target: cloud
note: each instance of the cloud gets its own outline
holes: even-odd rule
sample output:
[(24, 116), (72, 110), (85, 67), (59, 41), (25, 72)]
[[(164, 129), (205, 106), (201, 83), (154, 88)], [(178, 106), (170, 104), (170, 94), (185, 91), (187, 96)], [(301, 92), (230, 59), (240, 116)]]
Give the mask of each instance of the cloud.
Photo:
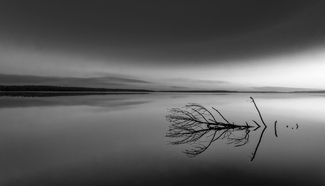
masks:
[(184, 78), (172, 78), (168, 79), (165, 80), (169, 81), (177, 82), (186, 83), (193, 83), (197, 84), (198, 83), (213, 84), (226, 84), (230, 83), (228, 81), (216, 80), (202, 80), (198, 79)]
[(300, 91), (316, 91), (321, 89), (317, 89), (303, 88), (287, 87), (280, 87), (268, 86), (264, 86), (262, 87), (251, 87), (254, 89), (260, 91), (278, 91), (285, 92)]
[(159, 81), (159, 83), (163, 85), (169, 86), (163, 89), (167, 90), (178, 90), (236, 90), (241, 87), (240, 85), (232, 83), (227, 81), (221, 80), (206, 80), (202, 79), (186, 78), (167, 78)]
[(268, 1), (252, 0), (248, 1), (235, 0), (231, 1), (217, 1), (205, 2), (187, 1), (187, 3), (170, 1), (157, 2), (152, 0), (145, 3), (130, 2), (126, 3), (117, 1), (113, 2), (79, 2), (77, 7), (74, 3), (65, 3), (63, 7), (60, 3), (36, 2), (32, 1), (22, 2), (9, 1), (0, 7), (0, 22), (2, 26), (0, 33), (0, 39), (25, 47), (31, 46), (36, 49), (71, 53), (92, 58), (97, 57), (110, 64), (131, 64), (151, 66), (180, 65), (189, 64), (194, 66), (211, 63), (211, 61), (220, 63), (231, 62), (245, 58), (257, 58), (276, 55), (305, 50), (316, 46), (323, 45), (325, 40), (324, 29), (324, 9), (325, 5), (324, 1), (302, 0), (297, 0), (293, 2), (289, 0), (277, 1), (272, 0)]
[(111, 76), (109, 77), (93, 77), (89, 78), (63, 77), (50, 77), (38, 76), (24, 75), (20, 75), (0, 74), (0, 84), (5, 85), (44, 85), (67, 86), (91, 87), (114, 88), (138, 88), (146, 86), (152, 84), (151, 82), (127, 77), (127, 78)]
[(111, 77), (107, 77), (91, 78), (87, 78), (91, 80), (101, 81), (105, 82), (106, 81), (111, 81), (125, 83), (142, 83), (147, 84), (147, 83), (151, 84), (152, 82), (142, 80), (127, 78), (118, 77), (114, 77), (110, 76)]

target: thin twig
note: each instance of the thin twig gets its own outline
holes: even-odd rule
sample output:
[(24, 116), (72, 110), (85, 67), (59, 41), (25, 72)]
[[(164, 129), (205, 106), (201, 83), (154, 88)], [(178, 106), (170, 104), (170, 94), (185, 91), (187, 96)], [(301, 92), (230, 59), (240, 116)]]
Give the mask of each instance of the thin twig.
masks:
[(209, 110), (205, 109), (212, 117), (215, 123), (218, 123), (214, 116), (212, 114)]
[(254, 104), (254, 105), (258, 112), (260, 118), (265, 127), (267, 127), (265, 123), (259, 110), (253, 98), (251, 97), (250, 97), (252, 101)]
[(195, 109), (192, 108), (192, 110), (196, 112), (208, 123), (210, 122), (205, 118), (205, 116)]
[(258, 125), (259, 128), (260, 126), (255, 120), (251, 120), (257, 125)]
[(228, 120), (224, 118), (222, 114), (216, 109), (213, 107), (211, 108), (213, 109), (217, 112), (218, 112), (219, 115), (229, 124), (230, 124)]

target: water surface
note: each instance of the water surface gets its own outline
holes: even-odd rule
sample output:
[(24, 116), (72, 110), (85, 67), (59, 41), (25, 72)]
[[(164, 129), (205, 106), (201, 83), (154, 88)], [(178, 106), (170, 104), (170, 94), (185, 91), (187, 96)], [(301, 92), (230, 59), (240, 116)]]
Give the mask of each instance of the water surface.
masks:
[[(70, 96), (50, 97), (0, 97), (0, 116), (1, 120), (0, 133), (0, 185), (12, 185), (143, 185), (236, 185), (240, 184), (283, 185), (325, 185), (325, 151), (324, 147), (325, 137), (325, 94), (207, 94), (153, 93), (155, 94)], [(199, 103), (211, 111), (219, 121), (223, 120), (211, 107), (218, 109), (226, 119), (232, 123), (245, 125), (245, 121), (254, 128), (249, 129), (249, 139), (246, 144), (238, 147), (227, 138), (216, 140), (203, 152), (193, 157), (188, 157), (183, 151), (193, 149), (193, 144), (170, 145), (180, 139), (165, 137), (171, 125), (166, 119), (167, 109), (182, 107), (189, 103)], [(257, 112), (250, 100), (250, 95), (254, 98), (268, 128), (257, 128), (253, 121), (261, 122)], [(229, 137), (241, 137), (244, 133), (237, 131), (232, 133)], [(203, 136), (202, 142), (209, 142), (209, 136)], [(252, 157), (260, 140), (259, 146), (252, 161)]]

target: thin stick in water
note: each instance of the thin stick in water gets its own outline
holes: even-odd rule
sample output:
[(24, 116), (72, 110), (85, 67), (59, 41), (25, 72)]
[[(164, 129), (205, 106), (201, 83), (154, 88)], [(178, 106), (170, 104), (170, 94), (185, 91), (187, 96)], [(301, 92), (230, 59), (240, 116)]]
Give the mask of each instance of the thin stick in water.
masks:
[(251, 97), (250, 97), (252, 101), (254, 104), (254, 105), (258, 112), (260, 118), (265, 127), (267, 127), (265, 123), (259, 110), (253, 98)]

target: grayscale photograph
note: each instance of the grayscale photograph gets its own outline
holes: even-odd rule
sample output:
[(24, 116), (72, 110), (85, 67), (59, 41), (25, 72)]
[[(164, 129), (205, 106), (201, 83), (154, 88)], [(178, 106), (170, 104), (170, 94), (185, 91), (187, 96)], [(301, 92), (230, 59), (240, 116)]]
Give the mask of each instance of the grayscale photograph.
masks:
[(325, 186), (325, 0), (113, 0), (0, 0), (0, 186), (7, 186), (170, 186), (256, 186)]

